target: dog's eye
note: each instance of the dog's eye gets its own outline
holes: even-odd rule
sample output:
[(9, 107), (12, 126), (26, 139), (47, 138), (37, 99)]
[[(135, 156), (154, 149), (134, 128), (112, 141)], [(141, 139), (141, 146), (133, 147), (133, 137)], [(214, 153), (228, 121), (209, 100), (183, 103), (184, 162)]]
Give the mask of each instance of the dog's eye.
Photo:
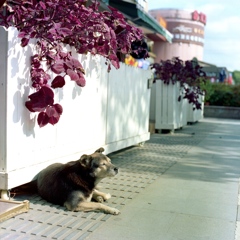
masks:
[(93, 168), (98, 168), (100, 166), (98, 164), (94, 163), (93, 166)]

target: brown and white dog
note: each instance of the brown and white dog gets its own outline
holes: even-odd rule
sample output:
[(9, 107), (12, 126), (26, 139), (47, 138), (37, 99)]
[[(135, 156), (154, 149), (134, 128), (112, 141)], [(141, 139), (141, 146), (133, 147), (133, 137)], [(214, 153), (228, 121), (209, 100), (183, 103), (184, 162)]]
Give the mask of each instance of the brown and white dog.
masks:
[[(37, 186), (39, 195), (44, 199), (52, 203), (64, 206), (71, 211), (102, 211), (111, 214), (116, 215), (120, 213), (120, 211), (114, 208), (107, 206), (102, 203), (105, 200), (109, 199), (112, 195), (101, 192), (96, 189), (97, 184), (104, 178), (115, 176), (118, 172), (118, 168), (114, 166), (109, 158), (101, 153), (105, 150), (102, 147), (90, 155), (82, 155), (80, 159), (76, 161), (72, 161), (65, 164), (57, 163), (51, 165), (41, 171), (37, 176)], [(92, 199), (98, 202), (91, 202)]]

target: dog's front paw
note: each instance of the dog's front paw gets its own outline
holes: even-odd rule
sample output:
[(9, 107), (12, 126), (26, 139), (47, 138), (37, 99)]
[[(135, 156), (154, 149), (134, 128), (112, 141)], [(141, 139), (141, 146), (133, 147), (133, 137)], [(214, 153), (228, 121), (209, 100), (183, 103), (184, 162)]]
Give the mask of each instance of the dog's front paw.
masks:
[(107, 200), (111, 198), (111, 194), (110, 193), (107, 193), (106, 195), (105, 193), (104, 200)]
[(119, 215), (120, 213), (120, 211), (119, 210), (115, 208), (111, 208), (109, 212), (110, 214), (115, 215)]

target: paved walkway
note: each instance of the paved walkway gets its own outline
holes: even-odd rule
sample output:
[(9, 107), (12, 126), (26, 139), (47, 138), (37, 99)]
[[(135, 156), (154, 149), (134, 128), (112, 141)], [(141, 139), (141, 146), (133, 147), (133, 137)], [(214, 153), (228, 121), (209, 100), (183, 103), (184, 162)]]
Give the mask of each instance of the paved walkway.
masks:
[[(215, 120), (205, 119), (205, 120), (190, 127), (193, 135), (204, 134), (204, 138), (194, 146), (168, 170), (127, 205), (122, 210), (122, 214), (118, 217), (113, 218), (92, 234), (88, 239), (92, 240), (99, 239), (118, 239), (145, 240), (149, 239), (174, 240), (178, 239), (185, 240), (231, 240), (235, 239), (236, 220), (238, 219), (238, 199), (240, 168), (240, 121)], [(201, 132), (203, 126), (207, 131)], [(160, 137), (155, 135), (153, 138)]]
[(112, 197), (107, 204), (118, 208), (122, 211), (117, 217), (100, 213), (74, 213), (65, 211), (64, 208), (49, 204), (36, 195), (22, 196), (16, 200), (30, 199), (32, 207), (28, 213), (19, 215), (0, 224), (0, 239), (78, 239), (101, 240), (149, 240), (229, 240), (240, 239), (240, 231), (237, 226), (240, 219), (238, 212), (239, 179), (240, 175), (240, 121), (221, 119), (205, 119), (195, 124), (187, 126), (173, 134), (154, 134), (144, 147), (132, 147), (110, 155), (113, 163), (119, 166), (121, 170), (117, 177), (102, 183), (103, 190), (111, 192)]

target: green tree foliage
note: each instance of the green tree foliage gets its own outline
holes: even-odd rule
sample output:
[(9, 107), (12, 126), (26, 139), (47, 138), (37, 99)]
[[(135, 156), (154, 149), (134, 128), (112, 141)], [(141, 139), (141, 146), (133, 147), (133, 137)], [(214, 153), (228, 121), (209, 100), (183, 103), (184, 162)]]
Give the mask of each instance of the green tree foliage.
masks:
[(206, 96), (205, 97), (210, 105), (219, 106), (225, 106), (236, 107), (240, 107), (240, 84), (238, 85), (229, 85), (222, 83), (212, 83), (209, 87), (206, 92)]
[(240, 71), (234, 71), (232, 74), (233, 79), (235, 83), (236, 84), (240, 84)]

